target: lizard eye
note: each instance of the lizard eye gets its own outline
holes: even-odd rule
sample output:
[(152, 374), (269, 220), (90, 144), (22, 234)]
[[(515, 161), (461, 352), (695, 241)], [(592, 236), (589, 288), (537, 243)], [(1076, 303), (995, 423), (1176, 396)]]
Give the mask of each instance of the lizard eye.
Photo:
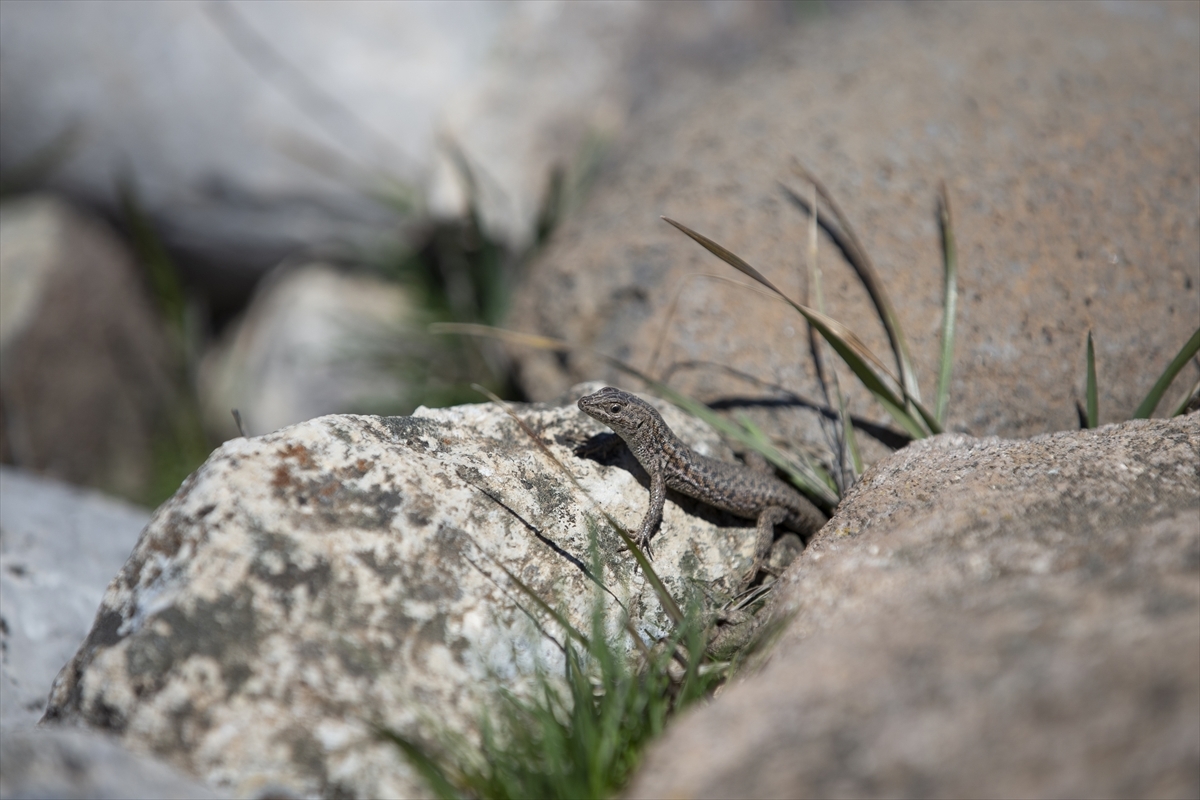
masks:
[(615, 414), (613, 415), (620, 413), (622, 406), (615, 403), (610, 406), (610, 413)]

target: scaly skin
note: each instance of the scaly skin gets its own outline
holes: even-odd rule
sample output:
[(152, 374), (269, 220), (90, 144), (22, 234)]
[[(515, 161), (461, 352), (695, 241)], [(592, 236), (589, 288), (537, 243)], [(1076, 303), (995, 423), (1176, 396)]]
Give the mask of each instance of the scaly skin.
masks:
[(625, 442), (651, 479), (650, 505), (638, 531), (637, 542), (648, 554), (649, 541), (661, 523), (666, 491), (670, 489), (741, 517), (755, 519), (758, 526), (754, 566), (741, 583), (748, 585), (758, 572), (770, 549), (776, 525), (782, 525), (808, 539), (827, 521), (822, 512), (796, 490), (771, 474), (760, 473), (741, 465), (716, 460), (697, 454), (676, 437), (654, 408), (636, 396), (612, 387), (606, 387), (579, 400), (578, 407), (587, 414), (612, 428)]

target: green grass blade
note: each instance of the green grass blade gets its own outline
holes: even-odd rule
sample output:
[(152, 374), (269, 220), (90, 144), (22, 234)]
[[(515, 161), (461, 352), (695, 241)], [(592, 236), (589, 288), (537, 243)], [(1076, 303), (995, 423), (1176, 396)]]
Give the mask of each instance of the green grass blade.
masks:
[(497, 561), (495, 563), (523, 593), (533, 601), (542, 611), (555, 620), (569, 635), (577, 640), (586, 647), (590, 644), (588, 637), (576, 628), (560, 613), (547, 604), (535, 591), (512, 573), (505, 565)]
[(675, 625), (681, 624), (684, 617), (678, 605), (654, 570), (647, 557), (628, 534), (623, 529), (619, 528), (615, 530), (624, 542), (642, 570), (657, 596), (664, 610)]
[(1187, 362), (1200, 351), (1200, 328), (1197, 329), (1160, 376), (1146, 397), (1134, 412), (1132, 419), (1142, 419), (1149, 418), (1156, 408), (1166, 390)]
[(393, 730), (380, 727), (376, 732), (380, 738), (390, 741), (398, 747), (416, 772), (422, 777), (439, 800), (458, 800), (461, 796), (439, 765), (425, 753), (422, 748)]
[(933, 413), (917, 400), (910, 398), (910, 406), (915, 409), (924, 421), (929, 432), (934, 435), (942, 433), (943, 429), (941, 424), (936, 418)]
[[(754, 268), (738, 256), (707, 237), (670, 218), (662, 218), (681, 231), (722, 260), (773, 291), (807, 319), (829, 343), (851, 370), (901, 426), (914, 438), (924, 438), (931, 432), (940, 432), (940, 427), (935, 424), (927, 430), (918, 418), (911, 415), (905, 408), (906, 403), (885, 385), (868, 363), (872, 363), (886, 374), (881, 361), (851, 332), (840, 323), (792, 300)], [(922, 417), (933, 418), (923, 412)]]
[(1086, 407), (1087, 427), (1090, 429), (1098, 427), (1098, 391), (1095, 364), (1093, 337), (1090, 329), (1087, 336), (1086, 355)]
[(850, 454), (853, 471), (853, 476), (855, 480), (862, 474), (864, 468), (851, 418), (847, 410), (845, 400), (839, 390), (838, 394), (839, 406), (839, 414), (846, 438), (846, 444)]
[(939, 425), (944, 425), (949, 394), (953, 361), (957, 298), (957, 264), (956, 245), (952, 222), (951, 210), (947, 191), (944, 181), (940, 185), (939, 218), (942, 236), (944, 273), (943, 321), (941, 335), (941, 350), (939, 362), (939, 372), (934, 415)]

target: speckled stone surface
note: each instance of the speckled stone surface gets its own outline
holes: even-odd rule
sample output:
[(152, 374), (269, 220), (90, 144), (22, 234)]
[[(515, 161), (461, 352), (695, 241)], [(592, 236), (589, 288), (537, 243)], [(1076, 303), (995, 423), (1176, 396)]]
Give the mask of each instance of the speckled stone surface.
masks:
[[(730, 366), (818, 401), (803, 320), (783, 304), (721, 282), (688, 277), (709, 272), (749, 282), (658, 218), (665, 214), (730, 247), (794, 297), (804, 286), (807, 219), (785, 195), (779, 181), (808, 196), (789, 168), (796, 157), (823, 180), (853, 223), (885, 284), (908, 336), (924, 396), (933, 395), (940, 343), (942, 268), (935, 205), (938, 182), (945, 179), (953, 207), (959, 257), (960, 310), (948, 429), (1020, 438), (1078, 426), (1074, 400), (1083, 396), (1085, 332), (1095, 331), (1102, 423), (1126, 419), (1200, 321), (1200, 5), (1193, 3), (920, 3), (868, 4), (800, 26), (790, 40), (726, 83), (671, 97), (615, 152), (589, 199), (559, 230), (529, 272), (508, 324), (516, 329), (558, 336), (663, 375), (669, 366), (696, 360)], [(885, 338), (863, 291), (828, 238), (821, 237), (820, 254), (829, 313), (850, 325), (890, 365)], [(641, 389), (586, 352), (559, 356), (517, 350), (523, 384), (533, 397), (550, 397), (578, 380), (602, 379), (626, 388)], [(671, 383), (701, 399), (781, 396), (707, 366), (676, 370)], [(800, 407), (748, 407), (761, 428), (788, 441), (824, 442), (815, 414)], [(854, 382), (842, 380), (853, 396), (852, 412), (892, 424)], [(1168, 402), (1200, 376), (1195, 364), (1188, 366)], [(871, 460), (887, 452), (863, 436)]]
[(677, 721), (651, 751), (629, 797), (1195, 797), (1200, 784), (1200, 413), (1171, 420), (1140, 421), (1019, 441), (946, 435), (906, 448), (869, 469), (826, 528), (784, 575), (772, 613), (786, 628), (761, 669), (728, 686), (712, 704)]
[[(607, 464), (575, 455), (575, 447), (606, 429), (574, 406), (592, 384), (551, 405), (517, 406), (514, 411), (585, 487), (582, 492), (501, 408), (490, 404), (418, 411), (411, 417), (327, 416), (260, 437), (227, 441), (153, 516), (128, 560), (109, 586), (88, 637), (55, 681), (45, 720), (87, 725), (117, 735), (130, 750), (148, 751), (234, 797), (254, 797), (277, 787), (302, 797), (411, 797), (427, 791), (394, 745), (376, 738), (373, 725), (386, 725), (436, 752), (445, 735), (476, 736), (482, 714), (499, 687), (521, 693), (539, 664), (551, 671), (562, 664), (563, 631), (516, 586), (516, 577), (578, 628), (588, 630), (595, 596), (588, 521), (603, 509), (632, 529), (644, 513), (648, 494), (623, 458)], [(731, 587), (754, 559), (753, 522), (670, 500), (655, 545), (655, 568), (676, 596), (684, 597), (695, 579)], [(601, 520), (597, 540), (614, 632), (621, 631), (619, 602), (634, 625), (652, 635), (664, 633), (668, 622), (631, 556)], [(675, 409), (663, 407), (665, 419), (689, 445), (711, 456), (724, 452), (715, 433)]]

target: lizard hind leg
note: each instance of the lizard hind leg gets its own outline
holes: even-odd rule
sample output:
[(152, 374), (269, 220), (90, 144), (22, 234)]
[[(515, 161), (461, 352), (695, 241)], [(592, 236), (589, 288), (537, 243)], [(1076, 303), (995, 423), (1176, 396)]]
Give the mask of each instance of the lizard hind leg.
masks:
[(739, 591), (747, 589), (761, 570), (769, 554), (774, 538), (775, 527), (787, 518), (787, 510), (779, 506), (771, 506), (764, 509), (759, 515), (757, 521), (757, 530), (755, 544), (754, 562), (742, 579), (739, 586)]

